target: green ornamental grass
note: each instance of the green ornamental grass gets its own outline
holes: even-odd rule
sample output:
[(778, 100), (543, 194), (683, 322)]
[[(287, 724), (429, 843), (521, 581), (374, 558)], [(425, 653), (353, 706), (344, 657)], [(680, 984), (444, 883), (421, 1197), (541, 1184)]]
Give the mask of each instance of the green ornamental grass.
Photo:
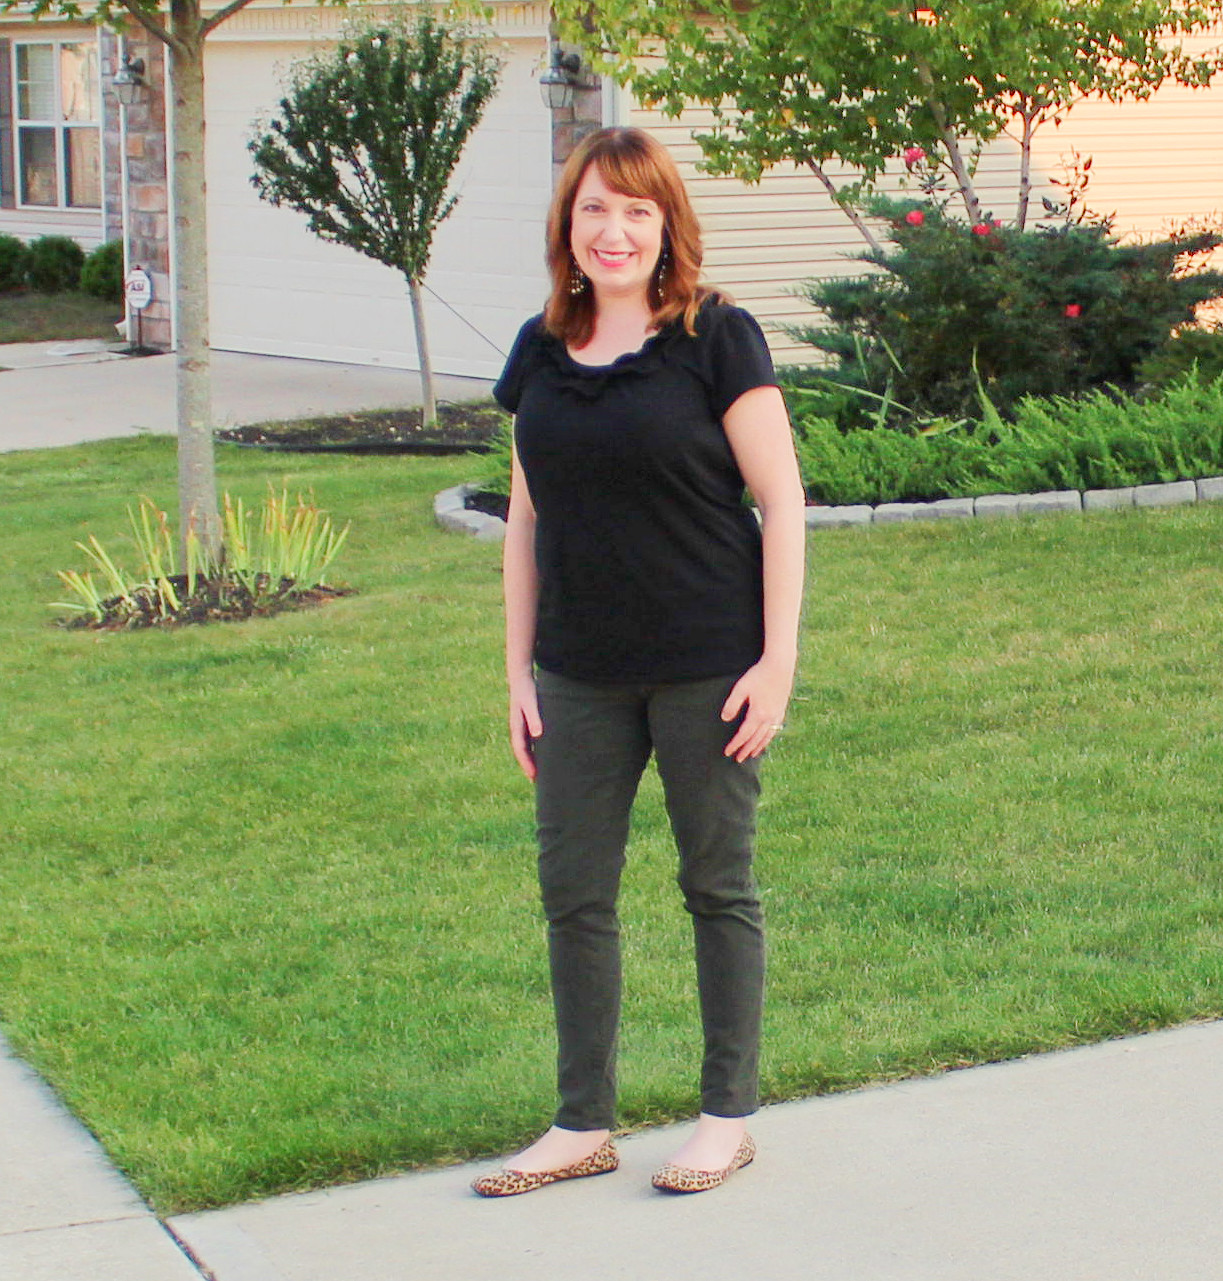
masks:
[[(220, 487), (252, 504), (268, 489), (306, 492), (353, 528), (335, 573), (356, 590), (316, 610), (204, 627), (117, 633), (57, 630), (44, 607), (74, 539), (123, 545), (123, 505), (142, 492), (164, 507), (173, 499), (173, 441), (143, 438), (0, 458), (0, 687), (7, 691), (0, 727), (0, 1022), (17, 1050), (46, 1075), (163, 1213), (513, 1149), (548, 1122), (552, 1099), (551, 1012), (533, 869), (531, 797), (504, 744), (498, 547), (437, 529), (432, 494), (469, 478), (473, 460), (219, 453)], [(1005, 522), (941, 522), (813, 534), (801, 673), (788, 727), (769, 763), (758, 859), (772, 935), (764, 1088), (774, 1100), (1022, 1054), (1223, 1013), (1222, 680), (1219, 661), (1221, 505)], [(688, 935), (659, 788), (649, 777), (638, 807), (623, 900), (626, 959), (622, 1118), (633, 1127), (695, 1112), (699, 1042)]]

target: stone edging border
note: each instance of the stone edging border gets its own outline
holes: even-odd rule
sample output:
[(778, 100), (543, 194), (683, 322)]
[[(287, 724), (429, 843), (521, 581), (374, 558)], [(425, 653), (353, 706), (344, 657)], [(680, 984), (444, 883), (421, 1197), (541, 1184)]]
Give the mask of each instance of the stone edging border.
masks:
[(466, 509), (465, 503), (468, 495), (477, 492), (479, 487), (471, 484), (462, 484), (437, 493), (434, 500), (434, 515), (438, 524), (447, 529), (456, 532), (472, 534), (479, 540), (492, 542), (503, 541), (505, 533), (505, 522), (501, 518), (485, 513)]
[[(807, 528), (829, 528), (932, 519), (1016, 516), (1054, 512), (1169, 506), (1207, 501), (1223, 501), (1223, 476), (1194, 480), (1092, 491), (1065, 490), (1019, 495), (1002, 494), (914, 503), (887, 503), (879, 505), (809, 506), (806, 510)], [(434, 500), (434, 517), (444, 528), (472, 534), (483, 541), (503, 540), (506, 524), (498, 517), (465, 509), (466, 497), (478, 489), (473, 485), (459, 485), (439, 493)]]

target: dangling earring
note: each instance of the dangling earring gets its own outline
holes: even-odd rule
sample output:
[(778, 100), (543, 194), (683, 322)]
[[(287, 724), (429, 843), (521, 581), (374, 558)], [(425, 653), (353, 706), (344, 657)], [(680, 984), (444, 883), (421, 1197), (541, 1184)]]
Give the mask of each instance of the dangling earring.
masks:
[(569, 295), (576, 297), (584, 293), (589, 283), (589, 279), (581, 270), (572, 254), (569, 275)]
[(660, 299), (665, 295), (665, 290), (667, 271), (670, 265), (671, 258), (668, 244), (664, 242), (660, 254), (655, 273), (655, 287)]

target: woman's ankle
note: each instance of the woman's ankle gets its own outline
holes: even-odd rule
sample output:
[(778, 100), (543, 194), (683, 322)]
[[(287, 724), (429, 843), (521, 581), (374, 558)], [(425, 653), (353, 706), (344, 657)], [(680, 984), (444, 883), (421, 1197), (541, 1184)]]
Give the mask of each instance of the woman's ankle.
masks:
[(542, 1172), (562, 1169), (584, 1160), (600, 1148), (610, 1137), (610, 1130), (571, 1130), (554, 1125), (532, 1144), (506, 1162), (506, 1168), (526, 1173)]

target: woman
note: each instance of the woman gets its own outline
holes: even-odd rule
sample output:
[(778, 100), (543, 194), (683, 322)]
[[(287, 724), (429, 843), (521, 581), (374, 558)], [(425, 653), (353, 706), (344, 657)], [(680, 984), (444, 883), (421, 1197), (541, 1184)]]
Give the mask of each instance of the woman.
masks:
[[(701, 1116), (690, 1138), (653, 1180), (661, 1190), (696, 1191), (715, 1186), (755, 1156), (745, 1119), (755, 1110), (764, 959), (761, 911), (751, 869), (759, 758), (782, 726), (794, 676), (805, 534), (801, 488), (786, 411), (756, 321), (699, 282), (700, 230), (675, 166), (660, 143), (639, 130), (611, 127), (586, 137), (562, 172), (549, 216), (547, 256), (553, 286), (545, 312), (522, 327), (494, 395), (515, 416), (515, 451), (504, 563), (511, 744), (518, 763), (536, 787), (540, 878), (548, 935), (558, 1039), (559, 1108), (553, 1127), (499, 1171), (472, 1184), (480, 1195), (502, 1196), (617, 1168), (612, 1143), (620, 972), (616, 900), (632, 801), (648, 757), (655, 755), (680, 856), (679, 882), (693, 922), (705, 1048)], [(762, 515), (759, 524), (743, 500), (745, 482)]]

